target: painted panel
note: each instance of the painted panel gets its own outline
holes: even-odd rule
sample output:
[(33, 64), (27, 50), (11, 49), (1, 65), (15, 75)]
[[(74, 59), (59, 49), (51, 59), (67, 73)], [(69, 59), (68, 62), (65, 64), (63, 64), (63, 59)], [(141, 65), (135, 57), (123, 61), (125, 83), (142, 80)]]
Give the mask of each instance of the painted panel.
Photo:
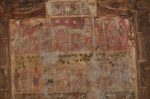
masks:
[(135, 84), (136, 80), (135, 63), (135, 55), (134, 46), (128, 37), (132, 34), (132, 28), (129, 20), (118, 17), (112, 16), (105, 16), (107, 17), (98, 18), (94, 21), (90, 18), (78, 18), (80, 17), (68, 18), (35, 19), (17, 20), (11, 20), (10, 25), (11, 31), (10, 35), (11, 39), (11, 58), (13, 82), (14, 99), (34, 99), (37, 97), (41, 99), (106, 99), (110, 99), (109, 97), (105, 97), (107, 92), (116, 92), (111, 96), (114, 96), (114, 99), (119, 99), (117, 92), (125, 99), (135, 99), (130, 95), (123, 92), (131, 92), (135, 93), (136, 86)]
[(96, 0), (48, 0), (47, 4), (46, 2), (47, 9), (47, 13), (49, 17), (65, 17), (70, 16), (68, 17), (72, 16), (76, 17), (83, 16), (96, 16), (97, 10), (96, 5), (97, 7), (97, 3)]
[[(87, 23), (90, 19), (75, 18), (67, 19), (63, 18), (65, 19), (50, 19), (47, 21), (43, 19), (36, 20), (36, 21), (32, 20), (16, 21), (12, 21), (12, 27), (11, 25), (12, 32), (11, 34), (12, 46), (11, 46), (14, 57), (15, 70), (14, 71), (14, 78), (15, 90), (19, 92), (25, 92), (27, 89), (29, 92), (33, 91), (37, 92), (47, 90), (50, 92), (62, 92), (71, 90), (74, 91), (86, 91), (86, 78), (83, 78), (86, 76), (86, 72), (85, 66), (87, 65), (83, 65), (79, 62), (75, 69), (75, 66), (70, 66), (74, 64), (66, 64), (62, 65), (63, 63), (63, 59), (62, 62), (60, 56), (67, 55), (64, 53), (69, 53), (69, 51), (80, 52), (87, 51), (91, 51), (91, 40), (92, 40), (91, 36), (91, 32), (85, 32)], [(78, 81), (80, 80), (82, 85), (78, 87), (76, 87), (80, 82)], [(68, 84), (70, 83), (73, 82), (73, 84), (69, 85)], [(31, 84), (31, 87), (26, 86)], [(79, 69), (81, 72), (77, 72)], [(65, 39), (64, 37), (63, 35), (65, 35)], [(79, 76), (77, 75), (81, 75), (81, 77)], [(37, 88), (33, 87), (38, 87), (38, 90)], [(53, 71), (56, 70), (56, 72)], [(18, 28), (17, 30), (15, 29)], [(83, 66), (82, 68), (80, 67)], [(33, 77), (36, 76), (35, 78)], [(74, 77), (73, 79), (71, 78)], [(45, 87), (42, 86), (47, 86)], [(72, 86), (70, 87), (67, 86)]]
[(97, 18), (95, 21), (95, 27), (96, 43), (97, 49), (104, 50), (127, 50), (131, 48), (133, 44), (132, 43), (129, 38), (134, 33), (132, 33), (133, 31), (132, 30), (130, 21), (127, 19), (116, 17), (111, 17), (107, 16), (109, 17)]
[[(44, 20), (40, 20), (32, 21), (34, 20), (31, 20), (27, 21), (16, 21), (12, 22), (13, 24), (12, 28), (11, 26), (11, 30), (12, 36), (11, 34), (12, 41), (12, 45), (15, 50), (14, 49), (14, 53), (19, 54), (38, 54), (39, 52), (40, 47), (39, 36), (42, 31), (43, 34), (43, 30)], [(38, 29), (39, 28), (41, 29)]]
[[(109, 91), (118, 92), (131, 91), (135, 90), (136, 85), (135, 68), (134, 56), (134, 54), (135, 52), (131, 50), (132, 51), (103, 51), (105, 52), (97, 51), (94, 54), (93, 52), (93, 56), (91, 59), (91, 64), (88, 71), (88, 78), (91, 87), (88, 94), (89, 95), (88, 97), (96, 99), (107, 99), (107, 97), (105, 97), (105, 93)], [(116, 99), (118, 98), (113, 98)], [(111, 97), (109, 98), (111, 99)]]
[[(98, 73), (97, 77), (99, 77), (95, 80), (97, 80), (98, 87), (101, 89), (131, 89), (135, 87), (134, 82), (135, 82), (134, 75), (134, 67), (135, 63), (129, 58), (134, 59), (134, 58), (131, 53), (135, 53), (131, 51), (123, 51), (121, 52), (97, 52), (95, 58), (95, 65), (98, 70), (94, 71)], [(94, 64), (93, 62), (92, 66)]]
[(52, 52), (56, 51), (61, 52), (84, 51), (90, 51), (92, 48), (92, 25), (90, 21), (90, 19), (86, 18), (56, 18), (54, 19), (50, 19), (50, 20), (46, 22), (46, 32), (42, 34), (41, 35), (41, 45), (42, 49), (41, 50), (45, 52)]
[(43, 3), (39, 4), (25, 4), (21, 5), (15, 4), (10, 5), (9, 9), (10, 7), (10, 17), (13, 18), (30, 18), (33, 17), (31, 18), (35, 17), (39, 17), (37, 18), (41, 17), (45, 17), (45, 12), (46, 14), (45, 8), (45, 4)]
[[(27, 91), (32, 91), (30, 90), (35, 91), (35, 90), (39, 91), (42, 86), (42, 83), (41, 78), (43, 69), (42, 68), (39, 58), (39, 56), (35, 55), (29, 55), (25, 56), (26, 55), (22, 56), (16, 56), (15, 58), (16, 64), (14, 76), (14, 83), (16, 91), (26, 92)], [(31, 85), (30, 87), (28, 86)]]
[(134, 92), (110, 92), (106, 93), (106, 99), (135, 99), (135, 95)]

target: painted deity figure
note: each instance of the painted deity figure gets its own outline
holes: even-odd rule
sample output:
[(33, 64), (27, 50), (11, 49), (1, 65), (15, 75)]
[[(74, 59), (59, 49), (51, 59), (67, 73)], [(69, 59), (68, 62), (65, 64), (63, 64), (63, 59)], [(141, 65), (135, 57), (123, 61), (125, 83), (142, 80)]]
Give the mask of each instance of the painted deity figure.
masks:
[(41, 74), (38, 67), (34, 67), (33, 74), (33, 83), (35, 90), (38, 90), (40, 85), (40, 78)]
[(29, 81), (29, 73), (28, 69), (24, 64), (22, 68), (21, 77), (22, 87), (24, 91), (27, 91), (29, 88), (29, 84), (30, 86)]

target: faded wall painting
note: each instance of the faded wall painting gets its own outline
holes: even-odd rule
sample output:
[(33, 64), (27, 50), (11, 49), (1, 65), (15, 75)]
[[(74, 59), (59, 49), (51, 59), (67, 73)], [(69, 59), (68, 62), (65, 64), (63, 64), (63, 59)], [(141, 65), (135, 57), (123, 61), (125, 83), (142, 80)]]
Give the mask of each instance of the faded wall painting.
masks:
[[(37, 18), (44, 17), (46, 14), (45, 8), (45, 4), (43, 3), (36, 4), (36, 1), (35, 3), (33, 2), (34, 3), (30, 2), (25, 2), (28, 0), (20, 0), (24, 2), (20, 3), (15, 3), (17, 4), (13, 3), (8, 7), (9, 9), (10, 17), (13, 18), (31, 18), (36, 17)], [(27, 4), (28, 3), (30, 4)]]
[(133, 42), (130, 41), (129, 37), (133, 36), (132, 30), (133, 32), (133, 30), (131, 26), (132, 25), (130, 21), (127, 19), (115, 17), (107, 16), (109, 17), (105, 17), (97, 18), (95, 21), (95, 32), (97, 47), (97, 49), (104, 50), (104, 51), (107, 50), (127, 50), (131, 48)]
[(48, 2), (46, 2), (47, 13), (49, 17), (65, 17), (67, 16), (72, 17), (76, 17), (91, 16), (96, 16), (97, 12), (97, 6), (96, 8), (97, 4), (96, 6), (97, 3), (96, 2), (98, 1), (94, 0), (60, 0), (62, 1), (58, 0), (48, 0)]
[[(41, 18), (35, 19), (13, 20), (10, 21), (10, 31), (11, 29), (10, 37), (11, 51), (12, 76), (13, 81), (12, 83), (13, 99), (79, 99), (135, 99), (136, 91), (136, 86), (135, 57), (134, 44), (129, 38), (133, 33), (130, 19), (126, 19), (116, 16), (104, 16), (106, 17), (92, 18), (85, 17), (57, 18)], [(53, 14), (54, 16), (58, 14)], [(55, 4), (54, 2), (51, 4)]]

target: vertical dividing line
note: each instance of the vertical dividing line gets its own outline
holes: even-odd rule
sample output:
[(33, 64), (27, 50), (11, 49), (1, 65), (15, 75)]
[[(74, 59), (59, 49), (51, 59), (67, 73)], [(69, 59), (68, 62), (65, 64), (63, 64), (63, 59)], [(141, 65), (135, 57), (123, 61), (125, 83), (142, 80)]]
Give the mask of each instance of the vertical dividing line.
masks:
[(48, 29), (49, 33), (48, 31), (49, 35), (50, 39), (49, 37), (50, 41), (50, 42), (49, 49), (50, 47), (49, 51), (51, 52), (53, 48), (52, 44), (53, 44), (52, 40), (53, 36), (52, 38), (53, 29), (52, 31), (53, 27), (52, 29), (52, 23), (50, 18), (48, 18), (49, 23), (48, 21), (48, 28), (46, 25), (46, 29)]
[[(123, 49), (126, 48), (126, 46), (128, 46), (128, 45), (126, 45), (126, 39), (128, 39), (126, 38), (126, 35), (128, 35), (128, 32), (130, 32), (131, 35), (131, 31), (126, 30), (128, 29), (128, 25), (127, 28), (125, 28), (123, 27), (122, 31), (123, 31), (123, 38), (124, 38), (122, 43), (121, 43), (121, 49)], [(126, 20), (125, 20), (126, 21)], [(127, 31), (128, 31), (128, 32)], [(124, 36), (125, 36), (125, 37)]]
[[(12, 28), (11, 28), (10, 29), (9, 33), (10, 31), (9, 35), (10, 34), (9, 40), (10, 38), (10, 50), (11, 56), (10, 54), (11, 59), (10, 57), (11, 69), (11, 82), (12, 80), (11, 85), (12, 86), (11, 90), (12, 96), (11, 94), (12, 97), (10, 98), (15, 99), (14, 96), (14, 85), (13, 80), (14, 82), (13, 75), (13, 71), (14, 73), (13, 69), (14, 65), (12, 62), (13, 59), (11, 58), (14, 57), (14, 50), (13, 52), (13, 56), (12, 53), (12, 48), (11, 50), (12, 46), (11, 37), (12, 36), (11, 33), (12, 34), (11, 31)], [(9, 23), (11, 24), (10, 28), (11, 27), (12, 27), (12, 24), (14, 20), (13, 20)], [(18, 28), (18, 25), (17, 26)], [(15, 44), (14, 43), (14, 45), (15, 45)]]
[[(50, 22), (51, 22), (51, 19), (50, 18), (48, 18), (48, 23), (46, 23), (48, 26), (45, 26), (45, 29), (44, 30), (45, 30), (45, 34), (46, 34), (46, 32), (48, 32), (48, 36), (49, 36), (49, 34), (51, 34), (51, 30), (50, 29), (51, 29), (50, 26), (52, 24)], [(47, 97), (49, 97), (48, 85), (47, 85), (47, 80), (46, 83), (45, 82), (47, 88), (46, 88)], [(47, 76), (48, 74), (46, 70), (46, 75), (44, 76), (49, 77)], [(50, 51), (46, 51), (44, 55), (48, 52)], [(50, 45), (48, 45), (48, 48), (49, 48)], [(45, 40), (44, 40), (44, 44), (45, 44)], [(47, 65), (46, 62), (44, 63), (45, 64)], [(44, 35), (44, 38), (45, 38), (45, 35)], [(49, 69), (46, 65), (47, 68)], [(47, 37), (46, 38), (48, 40)], [(52, 69), (52, 67), (50, 67)], [(50, 40), (51, 41), (51, 39)], [(50, 60), (52, 60), (50, 59)], [(47, 50), (48, 50), (48, 49)], [(49, 57), (48, 58), (49, 58)], [(51, 58), (51, 57), (50, 57)], [(44, 59), (45, 60), (45, 59)], [(53, 72), (53, 71), (52, 71)]]
[[(69, 7), (67, 9), (67, 6), (65, 6), (65, 15), (64, 24), (66, 20), (67, 22), (68, 19)], [(67, 45), (65, 44), (67, 47), (66, 51), (67, 49), (66, 53), (67, 52), (68, 54), (68, 38), (65, 38), (67, 39), (67, 42), (64, 43), (67, 43)], [(68, 24), (67, 27), (67, 33), (69, 29), (68, 28)], [(70, 4), (70, 0), (68, 2), (68, 4)], [(62, 41), (61, 40), (61, 42), (62, 42)]]
[[(68, 28), (69, 36), (69, 38), (68, 42), (70, 40), (70, 42), (67, 43), (69, 43), (69, 51), (71, 46), (70, 43), (71, 43), (71, 33), (69, 27)], [(71, 72), (70, 73), (70, 91), (72, 91), (72, 80), (73, 80)], [(71, 8), (71, 3), (70, 2), (72, 1), (69, 0), (69, 5)], [(67, 16), (68, 18), (69, 12), (68, 10)], [(75, 20), (74, 19), (73, 17), (71, 21)], [(69, 19), (68, 21), (70, 22)], [(70, 11), (70, 8), (69, 9)], [(69, 24), (70, 26), (70, 23)], [(67, 24), (67, 26), (68, 26), (68, 25)], [(68, 52), (68, 51), (67, 50), (67, 52)]]
[(9, 27), (8, 33), (9, 31), (8, 36), (9, 50), (9, 55), (7, 56), (11, 57), (9, 59), (10, 70), (9, 68), (10, 74), (11, 79), (10, 77), (11, 82), (10, 80), (11, 83), (10, 88), (11, 86), (10, 90), (12, 90), (10, 92), (11, 96), (10, 94), (11, 98), (12, 99), (14, 99), (14, 95), (13, 82), (13, 71), (12, 58), (12, 51), (11, 47), (12, 49), (11, 35), (11, 31), (12, 27), (11, 29), (12, 25), (12, 21), (15, 21), (13, 20), (9, 20), (9, 22), (8, 29)]
[(107, 43), (106, 32), (105, 21), (106, 20), (102, 18), (102, 30), (104, 31), (102, 31), (104, 35), (103, 40), (104, 38), (105, 45), (104, 43), (105, 47), (105, 51), (107, 49), (108, 45), (107, 46), (108, 41)]
[(95, 52), (96, 48), (96, 42), (95, 29), (95, 19), (93, 15), (91, 18), (92, 23), (92, 27), (93, 31), (92, 29), (93, 42), (93, 46), (94, 58), (96, 55), (96, 50)]
[[(10, 99), (12, 99), (12, 95), (11, 94), (12, 93), (12, 85), (11, 84), (12, 84), (11, 72), (13, 72), (11, 71), (11, 58), (10, 57), (12, 56), (10, 55), (10, 43), (9, 40), (10, 40), (10, 35), (9, 35), (10, 32), (9, 31), (10, 28), (9, 28), (10, 26), (9, 25), (11, 24), (9, 22), (10, 22), (10, 20), (8, 20), (8, 18), (7, 18), (7, 22), (4, 23), (8, 25), (5, 28), (6, 29), (6, 33), (8, 34), (6, 35), (7, 41), (6, 42), (7, 42), (6, 48), (7, 47), (7, 55), (6, 56), (7, 57), (7, 61), (8, 63), (7, 63), (7, 69), (6, 70), (7, 70), (7, 76), (8, 78), (7, 78), (7, 84), (9, 85), (6, 87), (6, 90), (8, 90), (8, 94), (7, 94), (8, 96), (7, 97), (9, 97)], [(8, 84), (9, 82), (10, 84)], [(6, 94), (5, 97), (6, 97)], [(9, 95), (8, 94), (9, 94)]]
[[(13, 54), (11, 58), (12, 59), (11, 62), (12, 66), (11, 67), (12, 74), (11, 72), (12, 76), (11, 74), (12, 80), (12, 99), (15, 99), (16, 92), (14, 84), (14, 79), (13, 75), (15, 71), (14, 70), (16, 67), (16, 63), (14, 62), (15, 60), (15, 55), (16, 57), (15, 53), (16, 55), (15, 50), (14, 48), (13, 51), (14, 49)], [(20, 20), (18, 20), (13, 22), (16, 22), (17, 26), (16, 24), (17, 30), (17, 34), (15, 35), (18, 35), (20, 37), (21, 35), (20, 24)], [(13, 48), (16, 47), (17, 42), (16, 44), (16, 42), (18, 41), (15, 41), (13, 47), (12, 45)], [(18, 48), (19, 46), (19, 51), (21, 49), (21, 44), (19, 44)], [(22, 39), (22, 37), (20, 38), (21, 39)], [(11, 31), (10, 30), (10, 32), (11, 32)], [(10, 39), (11, 39), (11, 38), (10, 37)], [(16, 39), (16, 38), (15, 37), (15, 39)], [(10, 43), (11, 43), (11, 42), (10, 41)], [(19, 53), (20, 53), (21, 52), (19, 52)]]
[(135, 59), (136, 65), (135, 63), (136, 67), (135, 65), (136, 71), (136, 80), (135, 81), (136, 87), (135, 91), (136, 89), (135, 99), (139, 99), (139, 90), (140, 80), (139, 76), (140, 78), (140, 71), (139, 66), (138, 53), (138, 36), (137, 38), (138, 34), (138, 22), (137, 24), (138, 18), (137, 19), (138, 15), (138, 12), (135, 12), (134, 15), (133, 19), (133, 23), (135, 26), (133, 30), (135, 34), (134, 38), (135, 36), (135, 49), (134, 47), (135, 51)]
[[(21, 31), (19, 31), (21, 39), (20, 37), (21, 44), (20, 42), (20, 51), (23, 50), (22, 47), (23, 37), (23, 33), (21, 32), (23, 32), (20, 26), (20, 20), (19, 23), (19, 30)], [(26, 49), (25, 48), (25, 50), (26, 50)]]

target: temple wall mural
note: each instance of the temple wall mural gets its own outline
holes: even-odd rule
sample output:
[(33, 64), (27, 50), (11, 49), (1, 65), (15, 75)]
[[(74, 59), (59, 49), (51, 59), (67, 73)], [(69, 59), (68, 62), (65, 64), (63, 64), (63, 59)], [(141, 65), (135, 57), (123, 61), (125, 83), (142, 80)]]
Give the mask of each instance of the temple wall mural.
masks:
[(150, 2), (147, 0), (0, 0), (0, 81), (0, 99), (149, 99), (150, 95), (150, 78), (149, 80), (150, 68), (149, 58), (150, 54), (149, 48), (149, 44), (150, 8), (149, 10)]
[(38, 18), (34, 19), (14, 20), (10, 20), (10, 39), (11, 53), (12, 75), (13, 83), (12, 81), (13, 99), (20, 99), (36, 99), (33, 97), (41, 97), (38, 99), (60, 99), (58, 98), (67, 99), (118, 99), (122, 98), (129, 99), (135, 99), (136, 93), (136, 78), (135, 51), (134, 42), (129, 39), (130, 36), (134, 36), (134, 30), (133, 32), (132, 22), (128, 19), (123, 18), (116, 16), (106, 16), (102, 17), (95, 18), (83, 17), (78, 17), (50, 18)]

